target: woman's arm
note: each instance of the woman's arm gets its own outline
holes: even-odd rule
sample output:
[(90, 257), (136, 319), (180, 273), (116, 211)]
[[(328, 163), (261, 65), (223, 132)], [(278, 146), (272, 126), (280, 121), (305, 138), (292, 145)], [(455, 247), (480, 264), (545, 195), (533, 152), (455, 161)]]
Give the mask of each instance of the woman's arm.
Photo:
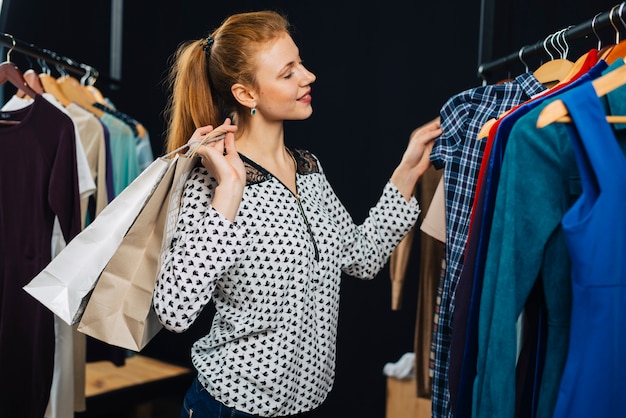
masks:
[(399, 164), (394, 171), (391, 177), (391, 181), (399, 190), (405, 199), (408, 201), (413, 193), (417, 182), (426, 170), (430, 167), (431, 163), (429, 158), (435, 139), (441, 135), (442, 132), (438, 117), (432, 121), (413, 131), (410, 138), (409, 143)]

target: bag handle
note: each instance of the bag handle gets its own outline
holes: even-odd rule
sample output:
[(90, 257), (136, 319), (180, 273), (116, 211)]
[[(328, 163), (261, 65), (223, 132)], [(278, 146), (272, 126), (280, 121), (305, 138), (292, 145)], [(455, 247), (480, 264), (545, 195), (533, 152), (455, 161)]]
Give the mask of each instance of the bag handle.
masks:
[(205, 135), (201, 140), (195, 140), (191, 145), (187, 143), (180, 147), (168, 153), (161, 157), (162, 158), (166, 159), (188, 147), (190, 148), (185, 155), (191, 157), (195, 156), (196, 153), (199, 146), (218, 141), (225, 138), (226, 134), (224, 133), (211, 138), (211, 133), (214, 133), (213, 131), (210, 133)]

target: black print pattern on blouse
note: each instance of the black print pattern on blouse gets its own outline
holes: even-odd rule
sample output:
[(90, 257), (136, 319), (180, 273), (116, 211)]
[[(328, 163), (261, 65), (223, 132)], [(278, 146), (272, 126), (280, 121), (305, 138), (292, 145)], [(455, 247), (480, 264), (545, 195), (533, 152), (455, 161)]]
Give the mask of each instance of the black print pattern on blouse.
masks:
[(238, 410), (265, 417), (292, 415), (313, 409), (323, 402), (333, 386), (341, 272), (358, 278), (371, 279), (383, 268), (395, 246), (412, 227), (420, 211), (416, 201), (407, 202), (390, 182), (385, 185), (378, 203), (372, 208), (363, 224), (357, 226), (330, 186), (317, 159), (308, 151), (294, 150), (298, 168), (297, 183), (302, 206), (319, 246), (319, 261), (315, 261), (315, 252), (295, 196), (280, 182), (261, 167), (246, 159), (247, 183), (235, 222), (231, 223), (211, 207), (216, 182), (203, 167), (196, 167), (185, 184), (172, 245), (164, 250), (162, 266), (154, 292), (154, 308), (165, 328), (179, 333), (188, 329), (207, 303), (213, 303), (216, 311), (208, 334), (194, 343), (191, 355), (201, 383), (219, 401)]

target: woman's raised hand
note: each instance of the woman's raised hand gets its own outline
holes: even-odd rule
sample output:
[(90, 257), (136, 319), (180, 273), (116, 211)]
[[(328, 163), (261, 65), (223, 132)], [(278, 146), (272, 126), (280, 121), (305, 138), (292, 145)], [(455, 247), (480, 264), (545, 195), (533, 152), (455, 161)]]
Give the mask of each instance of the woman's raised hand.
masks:
[[(217, 186), (213, 197), (212, 206), (223, 215), (232, 221), (236, 215), (246, 182), (246, 172), (244, 164), (236, 150), (234, 134), (238, 127), (232, 124), (228, 117), (223, 124), (215, 128), (209, 125), (198, 128), (189, 140), (190, 147), (201, 157), (201, 163), (217, 181)], [(222, 139), (213, 142), (210, 140), (223, 134), (227, 135)]]

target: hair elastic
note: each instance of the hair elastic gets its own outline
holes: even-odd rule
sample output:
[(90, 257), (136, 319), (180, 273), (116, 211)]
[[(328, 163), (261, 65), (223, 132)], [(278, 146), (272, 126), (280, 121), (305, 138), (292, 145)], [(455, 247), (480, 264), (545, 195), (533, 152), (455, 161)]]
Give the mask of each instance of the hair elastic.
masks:
[(205, 43), (203, 46), (203, 49), (206, 54), (210, 53), (210, 51), (214, 42), (214, 38), (210, 35), (209, 35), (204, 39)]

